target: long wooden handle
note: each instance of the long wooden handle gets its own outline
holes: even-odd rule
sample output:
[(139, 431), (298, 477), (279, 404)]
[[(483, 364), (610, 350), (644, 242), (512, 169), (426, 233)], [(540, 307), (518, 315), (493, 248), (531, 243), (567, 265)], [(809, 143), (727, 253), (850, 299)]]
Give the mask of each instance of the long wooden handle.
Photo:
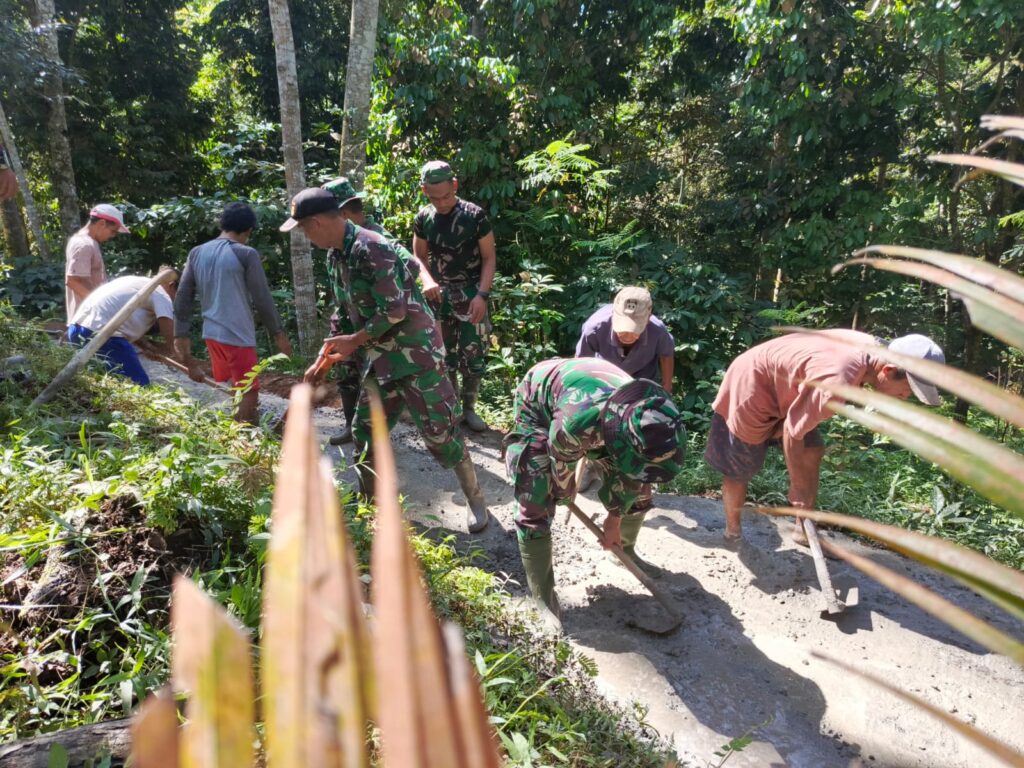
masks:
[(808, 543), (812, 556), (818, 581), (826, 602), (827, 613), (834, 615), (843, 612), (845, 606), (837, 597), (831, 579), (816, 527), (813, 521), (806, 518), (801, 518), (803, 529), (807, 537)]
[[(172, 358), (154, 352), (152, 355), (159, 361), (184, 373), (189, 374), (190, 372), (187, 366)], [(234, 394), (234, 390), (204, 375), (203, 378), (203, 383), (232, 395)]]
[[(654, 584), (653, 580), (639, 568), (630, 556), (624, 552), (621, 546), (617, 545), (609, 548), (623, 565), (651, 594), (671, 616), (675, 620), (682, 620), (682, 613), (674, 601)], [(569, 502), (568, 507), (569, 511), (583, 522), (586, 527), (603, 543), (604, 533), (588, 514), (584, 512), (573, 502)]]

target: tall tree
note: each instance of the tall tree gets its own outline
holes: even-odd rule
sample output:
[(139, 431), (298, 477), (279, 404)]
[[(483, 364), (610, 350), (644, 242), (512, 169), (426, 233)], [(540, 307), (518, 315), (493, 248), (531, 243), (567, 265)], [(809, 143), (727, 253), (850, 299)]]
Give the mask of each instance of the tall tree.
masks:
[(0, 135), (10, 157), (11, 167), (16, 175), (27, 215), (40, 255), (44, 260), (48, 260), (50, 256), (47, 244), (42, 234), (42, 229), (37, 211), (19, 155), (13, 134), (2, 106), (0, 104)]
[(365, 176), (367, 132), (372, 92), (372, 78), (380, 0), (352, 0), (350, 33), (344, 102), (344, 114), (341, 144), (340, 167), (341, 174), (347, 176), (357, 189), (362, 189)]
[[(301, 115), (294, 45), (288, 4), (287, 0), (268, 0), (277, 64), (277, 73), (281, 118), (282, 142), (288, 198), (293, 198), (305, 185), (301, 130)], [(297, 228), (291, 231), (290, 237), (293, 284), (300, 350), (306, 355), (311, 354), (319, 342), (320, 334), (317, 319), (316, 296), (310, 245), (301, 230)]]
[(53, 0), (34, 0), (32, 7), (33, 23), (40, 32), (40, 45), (48, 65), (43, 74), (43, 92), (47, 102), (47, 142), (49, 149), (53, 184), (58, 198), (61, 226), (65, 236), (69, 237), (81, 227), (80, 212), (69, 140), (62, 78), (63, 66), (59, 50)]
[(25, 259), (29, 256), (28, 242), (23, 219), (16, 198), (5, 199), (0, 206), (0, 217), (2, 217), (2, 226), (5, 240), (14, 260)]

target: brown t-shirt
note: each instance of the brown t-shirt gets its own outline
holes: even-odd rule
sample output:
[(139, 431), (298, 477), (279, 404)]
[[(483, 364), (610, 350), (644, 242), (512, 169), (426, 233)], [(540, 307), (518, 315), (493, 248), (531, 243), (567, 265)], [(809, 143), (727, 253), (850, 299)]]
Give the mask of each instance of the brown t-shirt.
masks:
[[(823, 390), (805, 385), (804, 381), (824, 381), (860, 386), (873, 362), (866, 352), (822, 335), (795, 333), (762, 343), (737, 357), (728, 369), (713, 406), (714, 411), (724, 419), (733, 434), (745, 443), (758, 444), (781, 435), (781, 423), (793, 439), (800, 439), (833, 414), (826, 406), (833, 395)], [(836, 329), (829, 334), (864, 344), (878, 343), (871, 334)]]
[[(99, 243), (88, 234), (87, 229), (83, 228), (69, 239), (66, 248), (66, 262), (65, 277), (74, 276), (82, 278), (94, 289), (106, 281), (105, 267)], [(80, 302), (70, 287), (66, 287), (66, 304), (68, 323), (75, 316)]]

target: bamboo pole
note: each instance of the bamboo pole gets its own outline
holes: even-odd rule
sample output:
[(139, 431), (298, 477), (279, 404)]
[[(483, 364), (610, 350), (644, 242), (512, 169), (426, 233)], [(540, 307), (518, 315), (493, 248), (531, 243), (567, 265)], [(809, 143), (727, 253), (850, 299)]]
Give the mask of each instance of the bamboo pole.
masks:
[(123, 306), (107, 324), (91, 338), (87, 345), (76, 353), (72, 359), (34, 400), (31, 405), (36, 406), (49, 402), (60, 388), (70, 381), (87, 362), (97, 353), (99, 349), (157, 288), (176, 279), (176, 272), (172, 270), (164, 270), (148, 282), (128, 303)]

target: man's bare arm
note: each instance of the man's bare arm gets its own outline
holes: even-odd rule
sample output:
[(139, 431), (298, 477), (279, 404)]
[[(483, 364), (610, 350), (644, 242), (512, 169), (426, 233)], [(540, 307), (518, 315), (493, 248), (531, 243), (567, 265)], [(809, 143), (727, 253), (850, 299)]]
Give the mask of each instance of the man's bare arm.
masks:
[(427, 299), (440, 300), (441, 293), (439, 285), (430, 272), (427, 265), (429, 258), (428, 245), (426, 241), (414, 234), (413, 241), (413, 257), (420, 267), (420, 278), (423, 289), (423, 293)]
[(658, 357), (663, 388), (671, 394), (672, 390), (674, 370), (674, 357), (670, 355)]
[(72, 291), (80, 303), (95, 289), (87, 279), (76, 275), (68, 275), (66, 278), (66, 284)]
[(783, 448), (790, 480), (789, 500), (793, 506), (811, 509), (815, 506), (819, 482), (820, 465), (824, 452), (824, 447), (806, 447), (803, 437), (794, 440), (788, 429), (783, 429)]
[[(491, 289), (496, 269), (496, 252), (494, 236), (492, 232), (479, 239), (478, 244), (481, 255), (481, 274), (479, 286), (480, 290), (489, 293)], [(486, 299), (477, 295), (470, 303), (470, 320), (474, 323), (481, 323), (486, 316), (488, 304)]]

